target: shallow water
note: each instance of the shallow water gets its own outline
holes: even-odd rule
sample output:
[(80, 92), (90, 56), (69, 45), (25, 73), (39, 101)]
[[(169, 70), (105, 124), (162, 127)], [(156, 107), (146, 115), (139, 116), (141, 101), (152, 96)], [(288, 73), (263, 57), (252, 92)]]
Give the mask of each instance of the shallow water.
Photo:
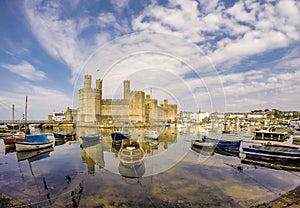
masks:
[(80, 147), (80, 143), (73, 140), (57, 146), (48, 152), (32, 158), (19, 161), (21, 156), (12, 150), (9, 153), (0, 139), (0, 192), (34, 207), (248, 207), (271, 200), (300, 185), (300, 173), (295, 171), (288, 171), (272, 169), (264, 167), (242, 164), (240, 157), (227, 156), (212, 152), (212, 155), (199, 151), (192, 150), (190, 140), (196, 136), (192, 133), (180, 134), (173, 130), (168, 130), (156, 141), (145, 141), (141, 142), (146, 152), (146, 156), (142, 162), (134, 165), (123, 165), (117, 157), (117, 151), (110, 141), (109, 132), (103, 132), (104, 139), (98, 143)]

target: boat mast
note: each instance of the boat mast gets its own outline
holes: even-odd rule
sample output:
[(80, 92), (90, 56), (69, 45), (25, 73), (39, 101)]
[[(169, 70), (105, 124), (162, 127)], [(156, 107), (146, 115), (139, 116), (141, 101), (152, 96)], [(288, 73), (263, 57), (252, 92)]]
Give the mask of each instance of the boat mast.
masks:
[(14, 104), (12, 104), (12, 118), (13, 128), (13, 132), (14, 130)]
[(26, 120), (24, 122), (25, 126), (25, 135), (27, 132), (27, 97), (26, 95), (25, 104), (25, 115), (24, 119)]

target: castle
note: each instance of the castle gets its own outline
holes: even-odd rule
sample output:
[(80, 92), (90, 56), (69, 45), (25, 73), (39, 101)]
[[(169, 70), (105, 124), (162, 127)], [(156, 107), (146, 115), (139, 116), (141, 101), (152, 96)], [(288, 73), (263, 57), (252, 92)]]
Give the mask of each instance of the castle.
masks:
[(168, 104), (168, 100), (165, 99), (163, 104), (158, 107), (158, 100), (150, 98), (150, 94), (145, 96), (145, 92), (141, 91), (131, 91), (130, 86), (130, 81), (126, 79), (123, 83), (124, 90), (123, 99), (102, 99), (102, 85), (103, 83), (101, 79), (96, 80), (96, 88), (92, 88), (91, 85), (92, 75), (84, 75), (84, 87), (79, 90), (79, 104), (77, 118), (78, 123), (87, 123), (106, 124), (117, 123), (134, 122), (155, 124), (168, 121), (171, 122), (176, 120), (177, 110), (177, 104)]

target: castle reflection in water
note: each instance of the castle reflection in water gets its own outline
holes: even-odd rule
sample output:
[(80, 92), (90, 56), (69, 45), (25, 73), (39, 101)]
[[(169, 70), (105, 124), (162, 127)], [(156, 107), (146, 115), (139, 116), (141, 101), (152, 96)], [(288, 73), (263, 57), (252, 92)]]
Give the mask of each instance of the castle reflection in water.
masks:
[[(102, 169), (103, 168), (110, 170), (110, 171), (123, 176), (132, 178), (135, 177), (140, 177), (153, 174), (153, 166), (155, 163), (155, 168), (161, 167), (162, 170), (156, 169), (156, 174), (164, 169), (157, 163), (164, 163), (164, 161), (160, 159), (160, 155), (166, 156), (174, 159), (173, 161), (167, 158), (166, 166), (171, 165), (167, 163), (176, 163), (178, 159), (175, 157), (186, 154), (190, 147), (190, 143), (182, 144), (185, 139), (178, 139), (179, 133), (176, 128), (168, 128), (160, 131), (160, 137), (156, 140), (144, 138), (144, 129), (130, 128), (125, 130), (132, 136), (130, 139), (138, 141), (146, 156), (144, 160), (137, 163), (125, 164), (119, 160), (118, 155), (121, 145), (121, 143), (113, 143), (110, 135), (114, 129), (106, 129), (101, 132), (103, 138), (97, 142), (85, 143), (81, 144), (81, 156), (83, 161), (87, 164), (88, 170), (88, 174), (95, 174), (96, 168)], [(77, 129), (78, 135), (82, 133), (81, 131), (86, 132), (88, 128)], [(90, 132), (98, 130), (96, 128), (89, 128)], [(177, 149), (175, 151), (167, 149), (172, 145), (172, 149)], [(146, 171), (149, 166), (152, 170), (152, 172)], [(177, 156), (171, 156), (177, 153)]]

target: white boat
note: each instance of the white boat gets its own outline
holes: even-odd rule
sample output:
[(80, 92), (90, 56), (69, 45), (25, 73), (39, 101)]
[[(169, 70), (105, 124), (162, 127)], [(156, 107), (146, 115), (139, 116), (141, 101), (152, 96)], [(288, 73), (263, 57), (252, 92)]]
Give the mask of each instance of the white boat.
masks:
[(17, 153), (19, 151), (28, 151), (40, 149), (51, 147), (53, 146), (53, 140), (49, 140), (48, 142), (18, 142), (14, 145), (16, 145), (16, 149)]
[(263, 129), (255, 131), (254, 134), (254, 138), (252, 139), (259, 140), (263, 140), (280, 141), (286, 141), (288, 138), (289, 137), (288, 132), (281, 130), (279, 130), (279, 128), (275, 126), (271, 126), (267, 127), (264, 127)]
[(53, 146), (53, 141), (55, 140), (49, 140), (45, 134), (39, 134), (37, 135), (26, 135), (25, 137), (25, 141), (20, 142), (16, 142), (15, 147), (16, 145), (16, 151), (29, 151), (34, 150), (41, 149)]
[(300, 141), (300, 128), (298, 128), (294, 131), (293, 138), (293, 142), (295, 142), (299, 143)]
[(158, 139), (159, 135), (158, 131), (154, 130), (146, 130), (145, 133), (145, 138), (152, 139)]

